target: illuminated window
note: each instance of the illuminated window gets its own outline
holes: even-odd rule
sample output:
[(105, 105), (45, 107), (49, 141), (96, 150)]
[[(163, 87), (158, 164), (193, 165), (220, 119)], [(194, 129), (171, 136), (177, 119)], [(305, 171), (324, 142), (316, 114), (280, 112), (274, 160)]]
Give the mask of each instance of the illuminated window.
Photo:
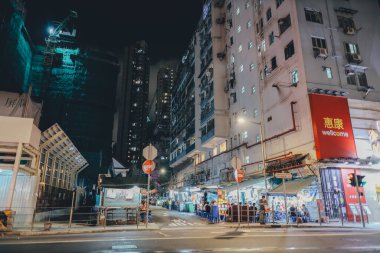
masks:
[(256, 136), (256, 143), (259, 143), (260, 141), (260, 135), (258, 133)]
[(254, 70), (254, 64), (252, 63), (249, 65), (250, 71)]
[(255, 118), (259, 117), (258, 116), (258, 109), (254, 109), (253, 116)]
[(241, 27), (242, 26), (238, 25), (237, 30), (238, 33), (242, 32), (241, 31)]
[(245, 86), (242, 86), (241, 91), (241, 93), (245, 93)]
[(240, 13), (240, 8), (238, 6), (236, 10), (236, 15), (239, 15)]
[(251, 0), (247, 0), (245, 4), (245, 9), (248, 9), (250, 6), (250, 2), (249, 1)]
[(249, 156), (245, 156), (245, 164), (251, 163), (250, 162), (250, 157)]
[(266, 43), (264, 39), (261, 43), (261, 48), (264, 53), (266, 50)]
[(240, 72), (243, 72), (244, 70), (244, 66), (242, 65), (240, 65)]
[(248, 44), (248, 49), (251, 49), (253, 46), (253, 42), (251, 40)]
[(249, 29), (252, 25), (252, 21), (250, 19), (247, 23), (247, 29)]
[(224, 142), (223, 143), (219, 145), (219, 149), (221, 153), (226, 151), (227, 149), (227, 144), (228, 143)]
[(255, 94), (256, 92), (256, 87), (254, 85), (252, 88), (252, 94)]
[(242, 52), (242, 45), (240, 44), (238, 48), (238, 51), (241, 52)]
[(333, 78), (332, 74), (332, 70), (331, 67), (325, 67), (323, 66), (322, 68), (325, 72), (327, 76), (328, 79), (332, 79)]
[(218, 154), (218, 150), (217, 147), (214, 147), (213, 150), (213, 156), (217, 155)]
[(298, 84), (299, 80), (298, 70), (297, 69), (293, 69), (295, 70), (292, 70), (291, 75), (291, 81), (292, 85)]
[(246, 131), (245, 130), (242, 134), (242, 139), (244, 140), (248, 138), (248, 132)]

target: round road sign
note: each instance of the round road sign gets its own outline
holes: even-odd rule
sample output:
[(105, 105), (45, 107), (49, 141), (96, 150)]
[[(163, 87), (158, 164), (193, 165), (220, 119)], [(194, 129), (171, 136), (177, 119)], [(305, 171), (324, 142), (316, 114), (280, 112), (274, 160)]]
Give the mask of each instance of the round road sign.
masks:
[(147, 160), (143, 163), (142, 168), (144, 172), (144, 173), (149, 174), (153, 171), (155, 167), (155, 163), (151, 160)]

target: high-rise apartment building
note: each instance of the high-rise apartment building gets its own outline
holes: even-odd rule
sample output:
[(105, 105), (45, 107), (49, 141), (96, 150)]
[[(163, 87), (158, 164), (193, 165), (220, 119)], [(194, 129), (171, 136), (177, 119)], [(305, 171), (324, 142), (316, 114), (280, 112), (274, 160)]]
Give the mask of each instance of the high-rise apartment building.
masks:
[[(305, 189), (324, 202), (326, 214), (332, 218), (338, 217), (338, 211), (334, 209), (339, 197), (336, 192), (343, 193), (345, 217), (350, 221), (354, 220), (352, 206), (358, 205), (358, 198), (352, 198), (352, 189), (347, 187), (347, 176), (356, 169), (358, 174), (367, 175), (368, 183), (361, 191), (361, 202), (375, 210), (375, 204), (372, 200), (378, 196), (375, 179), (380, 177), (380, 137), (380, 96), (379, 51), (377, 47), (380, 37), (378, 12), (380, 7), (377, 1), (363, 1), (257, 0), (217, 1), (205, 1), (200, 24), (194, 35), (198, 40), (195, 46), (195, 72), (192, 76), (195, 83), (195, 147), (192, 152), (185, 152), (178, 156), (178, 149), (172, 148), (172, 165), (177, 173), (172, 185), (178, 188), (192, 186), (222, 187), (234, 181), (233, 171), (230, 161), (233, 156), (239, 157), (246, 177), (244, 185), (256, 189), (252, 195), (275, 192), (281, 182), (275, 177), (275, 172), (291, 172), (293, 179), (288, 181), (295, 187), (297, 192)], [(176, 82), (175, 91), (177, 97), (188, 97), (180, 88), (182, 83)], [(227, 124), (209, 121), (227, 113)], [(212, 30), (207, 44), (204, 39), (208, 29)], [(190, 147), (182, 140), (181, 152)], [(218, 134), (217, 127), (224, 127), (225, 134)], [(224, 78), (218, 79), (216, 64), (220, 64), (219, 76)], [(228, 102), (224, 108), (217, 101)], [(204, 77), (210, 78), (208, 84)], [(223, 93), (216, 92), (223, 88)], [(232, 190), (225, 186), (227, 192)]]
[(170, 150), (170, 126), (171, 122), (170, 118), (171, 114), (171, 108), (172, 90), (175, 77), (174, 73), (174, 69), (170, 67), (164, 67), (160, 68), (157, 74), (156, 104), (155, 109), (155, 114), (154, 143), (158, 149), (159, 159), (161, 164), (167, 164), (169, 160)]
[(117, 123), (118, 127), (117, 131), (116, 158), (121, 162), (136, 175), (141, 175), (142, 150), (146, 144), (148, 107), (149, 107), (149, 78), (150, 66), (148, 54), (148, 47), (145, 41), (140, 41), (125, 49), (122, 71), (119, 82), (119, 86), (117, 94), (117, 98), (118, 118)]

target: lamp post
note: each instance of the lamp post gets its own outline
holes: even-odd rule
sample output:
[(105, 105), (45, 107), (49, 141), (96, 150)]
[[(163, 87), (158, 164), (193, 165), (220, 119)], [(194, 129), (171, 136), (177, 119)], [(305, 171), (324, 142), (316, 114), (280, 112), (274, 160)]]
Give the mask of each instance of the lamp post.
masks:
[(266, 155), (266, 149), (264, 144), (263, 129), (263, 125), (261, 122), (257, 122), (249, 120), (246, 119), (242, 117), (238, 117), (237, 121), (241, 124), (246, 122), (257, 125), (260, 127), (260, 141), (262, 157), (262, 163), (264, 171), (264, 176), (265, 188), (266, 192), (268, 190), (267, 186), (266, 169), (266, 165), (265, 161)]

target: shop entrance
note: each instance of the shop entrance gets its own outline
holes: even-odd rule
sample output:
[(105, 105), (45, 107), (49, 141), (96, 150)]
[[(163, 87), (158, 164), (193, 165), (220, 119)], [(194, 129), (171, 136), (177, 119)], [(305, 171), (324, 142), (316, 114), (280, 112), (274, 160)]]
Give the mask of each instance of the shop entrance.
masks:
[(344, 189), (341, 171), (340, 168), (326, 168), (320, 170), (322, 191), (325, 204), (325, 208), (326, 216), (331, 220), (340, 220), (342, 215), (345, 220), (347, 219), (346, 206), (345, 202)]

